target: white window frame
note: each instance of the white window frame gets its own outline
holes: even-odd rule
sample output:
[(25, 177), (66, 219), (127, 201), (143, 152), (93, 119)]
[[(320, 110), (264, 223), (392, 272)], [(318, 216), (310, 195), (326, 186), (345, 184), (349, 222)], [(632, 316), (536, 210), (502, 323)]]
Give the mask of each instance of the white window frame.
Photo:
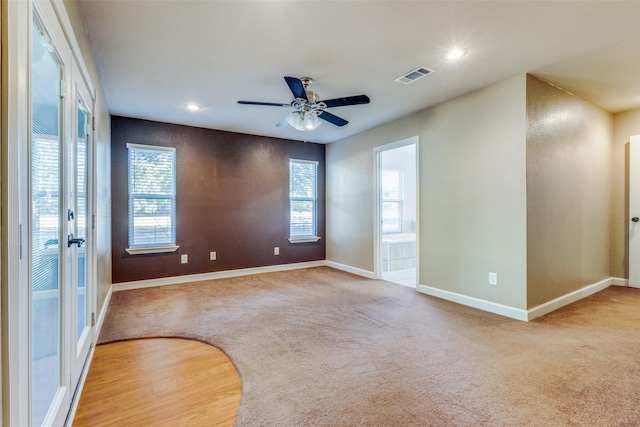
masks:
[[(316, 242), (322, 238), (317, 236), (318, 226), (318, 170), (319, 162), (317, 161), (294, 159), (289, 159), (289, 230), (290, 236), (288, 239), (290, 243), (305, 243)], [(316, 176), (315, 189), (313, 197), (295, 197), (291, 195), (291, 165), (294, 163), (303, 163), (316, 165)], [(309, 201), (313, 202), (313, 218), (314, 224), (313, 223), (314, 233), (309, 235), (291, 235), (291, 204), (296, 201)]]
[[(153, 245), (133, 245), (131, 234), (133, 217), (132, 212), (133, 212), (132, 205), (134, 199), (129, 192), (131, 176), (127, 178), (128, 190), (128, 234), (129, 246), (125, 251), (132, 255), (158, 253), (168, 253), (177, 251), (179, 247), (176, 243), (176, 226), (177, 226), (175, 205), (176, 201), (176, 171), (174, 167), (174, 192), (172, 196), (172, 215), (171, 219), (172, 225), (172, 231), (171, 242), (165, 244)], [(127, 149), (128, 153), (127, 158), (129, 162), (129, 149), (136, 149), (152, 151), (167, 151), (175, 153), (176, 151), (175, 147), (169, 147), (130, 143), (127, 143)], [(161, 197), (166, 199), (166, 194)]]

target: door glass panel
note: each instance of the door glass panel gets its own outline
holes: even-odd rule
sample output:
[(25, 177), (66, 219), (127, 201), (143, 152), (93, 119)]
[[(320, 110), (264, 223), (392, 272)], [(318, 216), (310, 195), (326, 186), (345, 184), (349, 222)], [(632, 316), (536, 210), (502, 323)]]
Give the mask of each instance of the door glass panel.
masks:
[(52, 42), (46, 33), (34, 19), (33, 26), (32, 65), (32, 131), (30, 153), (30, 217), (30, 241), (31, 329), (31, 405), (32, 425), (41, 425), (61, 384), (61, 339), (60, 250), (61, 233), (60, 228), (60, 171), (61, 149), (60, 122), (61, 100), (59, 92), (62, 68), (53, 51)]
[(87, 317), (87, 305), (88, 299), (86, 293), (87, 274), (86, 261), (87, 229), (87, 164), (88, 142), (87, 137), (88, 133), (87, 129), (88, 111), (78, 94), (79, 102), (77, 108), (77, 129), (75, 154), (76, 172), (76, 199), (77, 203), (76, 210), (76, 237), (84, 239), (85, 243), (77, 249), (77, 317), (77, 331), (76, 340), (80, 340), (82, 334), (86, 327), (90, 326)]

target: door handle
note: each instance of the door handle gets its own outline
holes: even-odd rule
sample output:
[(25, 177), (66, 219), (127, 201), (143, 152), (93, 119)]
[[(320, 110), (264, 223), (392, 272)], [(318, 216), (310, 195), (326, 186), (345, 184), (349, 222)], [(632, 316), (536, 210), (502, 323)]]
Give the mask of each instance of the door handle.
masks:
[(639, 222), (640, 220), (640, 218), (638, 217), (634, 217), (630, 220), (633, 222)]
[(78, 247), (82, 247), (82, 244), (85, 243), (85, 239), (81, 238), (74, 238), (72, 233), (71, 235), (68, 235), (68, 247), (71, 247), (72, 244), (76, 244)]

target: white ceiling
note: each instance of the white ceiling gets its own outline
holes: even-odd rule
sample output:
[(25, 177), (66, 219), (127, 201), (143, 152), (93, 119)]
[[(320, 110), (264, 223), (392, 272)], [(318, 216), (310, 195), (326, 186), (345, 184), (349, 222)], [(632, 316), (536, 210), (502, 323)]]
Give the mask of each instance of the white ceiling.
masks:
[[(378, 126), (517, 74), (532, 73), (610, 111), (617, 112), (640, 107), (640, 2), (628, 1), (195, 1), (128, 1), (80, 0), (86, 26), (91, 39), (108, 106), (112, 114), (259, 135), (326, 143)], [(291, 110), (278, 107), (238, 105), (238, 100), (290, 103), (292, 97), (283, 76), (311, 76), (315, 81), (312, 88), (324, 99), (363, 94), (370, 96), (371, 104), (329, 109), (351, 123), (341, 128), (326, 122), (312, 133), (274, 126)], [(409, 85), (397, 84), (394, 79), (422, 65), (437, 72)], [(468, 49), (468, 55), (455, 63), (443, 59), (444, 52), (455, 45)], [(192, 102), (204, 107), (197, 113), (186, 111), (185, 104)]]

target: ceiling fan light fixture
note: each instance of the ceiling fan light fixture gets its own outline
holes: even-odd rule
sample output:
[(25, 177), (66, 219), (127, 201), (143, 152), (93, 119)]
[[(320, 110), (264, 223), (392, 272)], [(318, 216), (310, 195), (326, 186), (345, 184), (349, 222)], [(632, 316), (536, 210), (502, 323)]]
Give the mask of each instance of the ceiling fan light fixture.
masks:
[(306, 77), (298, 78), (286, 76), (284, 78), (293, 96), (293, 100), (289, 104), (281, 103), (250, 101), (238, 100), (238, 104), (270, 106), (293, 108), (293, 112), (283, 118), (276, 126), (280, 127), (289, 125), (300, 131), (314, 131), (324, 120), (336, 126), (341, 127), (347, 125), (348, 121), (340, 117), (326, 111), (327, 108), (366, 104), (370, 102), (369, 96), (363, 95), (358, 95), (331, 99), (321, 100), (316, 92), (309, 90), (309, 86), (312, 82), (312, 78)]
[(288, 124), (298, 131), (312, 131), (322, 124), (322, 121), (316, 116), (315, 112), (307, 111), (294, 111), (286, 117)]

